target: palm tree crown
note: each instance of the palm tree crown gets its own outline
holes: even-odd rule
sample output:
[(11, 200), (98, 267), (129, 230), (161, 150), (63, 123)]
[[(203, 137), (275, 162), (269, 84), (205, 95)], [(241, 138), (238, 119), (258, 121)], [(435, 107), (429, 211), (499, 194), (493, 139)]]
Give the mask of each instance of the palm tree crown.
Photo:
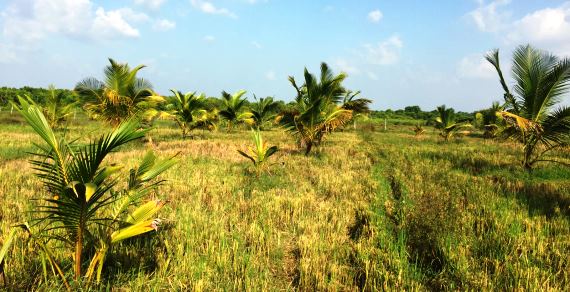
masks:
[(237, 124), (241, 122), (251, 123), (251, 112), (243, 113), (242, 110), (245, 104), (246, 98), (241, 98), (247, 92), (244, 90), (240, 90), (232, 95), (224, 91), (222, 93), (222, 99), (224, 108), (219, 112), (220, 117), (228, 122), (228, 130), (232, 129), (233, 125)]
[(132, 69), (126, 64), (121, 64), (112, 59), (109, 59), (110, 64), (104, 69), (105, 80), (101, 81), (91, 77), (81, 81), (76, 85), (75, 90), (85, 101), (84, 108), (95, 118), (104, 120), (115, 126), (137, 113), (153, 107), (159, 102), (163, 102), (163, 98), (154, 93), (152, 86), (147, 80), (137, 77), (137, 73), (146, 66), (140, 65)]
[(264, 123), (265, 123), (276, 115), (272, 114), (276, 111), (279, 104), (274, 101), (273, 97), (267, 97), (265, 98), (260, 98), (258, 102), (252, 104), (250, 111), (252, 115), (251, 117), (254, 123), (255, 127), (261, 130)]
[(211, 128), (215, 126), (213, 117), (206, 109), (206, 100), (204, 94), (198, 95), (194, 92), (189, 92), (185, 94), (179, 91), (171, 90), (174, 96), (168, 99), (168, 103), (166, 107), (166, 111), (170, 117), (171, 117), (175, 120), (182, 131), (183, 138), (186, 137), (187, 133), (194, 129), (203, 127), (206, 128)]
[(438, 116), (435, 118), (436, 125), (435, 127), (441, 131), (440, 135), (446, 142), (462, 129), (470, 127), (471, 125), (467, 123), (461, 122), (457, 122), (456, 119), (455, 110), (452, 108), (448, 108), (444, 105), (437, 107)]
[(352, 118), (352, 111), (340, 107), (337, 103), (341, 102), (346, 93), (346, 89), (342, 86), (342, 82), (346, 79), (347, 75), (343, 73), (334, 75), (326, 63), (322, 63), (320, 79), (313, 75), (305, 68), (304, 73), (304, 85), (298, 86), (294, 78), (289, 76), (289, 80), (297, 92), (294, 107), (280, 115), (279, 119), (284, 126), (296, 137), (299, 145), (305, 148), (305, 155), (309, 154), (313, 146), (318, 146), (327, 134), (332, 132), (337, 128), (343, 125)]
[(498, 114), (503, 117), (508, 126), (502, 130), (502, 134), (519, 142), (523, 147), (523, 156), (522, 163), (525, 168), (530, 170), (536, 162), (553, 160), (543, 158), (543, 155), (556, 148), (568, 145), (570, 138), (570, 107), (565, 106), (555, 107), (560, 101), (562, 97), (567, 93), (570, 85), (570, 59), (566, 58), (562, 59), (543, 51), (534, 48), (529, 45), (517, 47), (513, 54), (513, 60), (512, 73), (515, 83), (511, 91), (508, 87), (500, 67), (499, 51), (495, 50), (486, 56), (487, 60), (494, 66), (499, 76), (500, 82), (504, 90), (505, 109)]

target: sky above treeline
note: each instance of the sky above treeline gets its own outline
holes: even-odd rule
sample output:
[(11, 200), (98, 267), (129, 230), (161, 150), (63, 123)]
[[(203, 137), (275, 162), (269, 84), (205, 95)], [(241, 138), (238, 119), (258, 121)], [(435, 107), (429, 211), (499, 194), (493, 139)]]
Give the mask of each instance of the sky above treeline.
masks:
[(508, 72), (512, 51), (516, 46), (527, 43), (561, 56), (570, 56), (570, 2), (553, 0), (442, 0), (434, 1), (352, 0), (112, 0), (0, 0), (0, 86), (19, 87), (23, 86), (73, 88), (76, 83), (86, 77), (102, 78), (108, 57), (133, 65), (146, 64), (140, 75), (151, 81), (158, 93), (168, 94), (170, 89), (203, 92), (210, 96), (219, 96), (222, 90), (232, 92), (245, 88), (251, 101), (256, 96), (272, 96), (290, 102), (296, 93), (287, 80), (289, 74), (301, 80), (304, 67), (317, 74), (320, 62), (327, 62), (336, 72), (345, 71), (349, 76), (345, 84), (347, 88), (362, 91), (362, 96), (373, 99), (373, 109), (400, 108), (410, 105), (419, 105), (426, 111), (443, 104), (465, 111), (481, 109), (502, 98), (502, 92), (496, 74), (483, 58), (486, 52), (495, 48), (500, 48), (504, 70)]

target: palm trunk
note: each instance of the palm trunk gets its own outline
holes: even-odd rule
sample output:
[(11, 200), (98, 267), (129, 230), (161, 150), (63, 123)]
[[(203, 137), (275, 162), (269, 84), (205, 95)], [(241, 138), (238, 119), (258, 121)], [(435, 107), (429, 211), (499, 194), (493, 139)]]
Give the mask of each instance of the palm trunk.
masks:
[(523, 165), (524, 169), (529, 172), (532, 170), (532, 154), (533, 150), (531, 146), (530, 145), (526, 145), (524, 148), (524, 152)]
[(306, 145), (305, 156), (308, 156), (311, 151), (313, 144), (312, 142), (308, 142)]
[(76, 244), (75, 249), (75, 267), (74, 265), (75, 278), (76, 282), (81, 276), (81, 260), (83, 248), (83, 236), (84, 238), (83, 231), (83, 227), (80, 225), (77, 232)]

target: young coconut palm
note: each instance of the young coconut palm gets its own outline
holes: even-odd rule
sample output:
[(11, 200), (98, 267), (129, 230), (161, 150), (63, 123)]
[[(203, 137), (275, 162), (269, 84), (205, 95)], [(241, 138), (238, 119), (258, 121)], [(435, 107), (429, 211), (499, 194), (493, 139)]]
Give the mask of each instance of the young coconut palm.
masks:
[(515, 84), (512, 91), (508, 87), (501, 70), (499, 59), (499, 51), (495, 50), (487, 55), (486, 59), (494, 66), (499, 76), (500, 82), (505, 92), (504, 96), (506, 104), (506, 108), (498, 113), (505, 121), (507, 125), (500, 133), (520, 143), (523, 149), (522, 166), (530, 171), (537, 162), (546, 161), (558, 162), (566, 165), (570, 164), (560, 161), (543, 157), (554, 149), (567, 146), (570, 140), (570, 107), (564, 106), (555, 107), (568, 91), (570, 84), (570, 58), (562, 59), (543, 51), (534, 48), (529, 45), (517, 47), (513, 54), (512, 74)]
[(342, 83), (347, 76), (344, 73), (334, 76), (332, 72), (326, 63), (322, 63), (320, 80), (315, 75), (311, 75), (305, 67), (304, 74), (305, 83), (301, 87), (297, 86), (294, 78), (290, 76), (289, 80), (298, 93), (293, 108), (285, 112), (281, 113), (278, 119), (285, 128), (297, 139), (298, 145), (305, 148), (305, 155), (309, 154), (314, 146), (318, 146), (326, 136), (352, 119), (352, 111), (344, 109), (337, 105), (346, 94), (346, 90), (342, 87)]
[[(252, 104), (250, 111), (252, 115), (251, 118), (253, 122), (253, 126), (259, 130), (263, 130), (263, 125), (273, 118), (279, 104), (274, 101), (273, 97), (268, 97), (264, 98), (260, 98), (258, 102)], [(256, 99), (255, 94), (254, 97)]]
[(355, 92), (348, 90), (345, 95), (343, 99), (342, 106), (340, 106), (344, 109), (352, 111), (352, 116), (353, 128), (356, 129), (356, 123), (358, 118), (362, 118), (366, 119), (367, 115), (370, 111), (369, 104), (371, 104), (372, 100), (364, 98), (355, 98), (362, 92), (358, 91)]
[(503, 126), (504, 122), (500, 115), (497, 114), (504, 110), (504, 106), (499, 104), (499, 102), (493, 102), (491, 107), (480, 112), (476, 114), (476, 119), (478, 126), (484, 130), (484, 135), (483, 133), (484, 138), (495, 138)]
[(467, 123), (460, 122), (456, 122), (455, 113), (454, 108), (448, 108), (444, 105), (437, 107), (437, 111), (439, 116), (435, 118), (436, 125), (435, 127), (440, 130), (440, 136), (447, 142), (451, 138), (455, 136), (463, 130), (471, 127), (471, 125)]
[(425, 132), (425, 130), (422, 125), (418, 123), (413, 129), (413, 130), (415, 134), (415, 136), (419, 137), (420, 136), (424, 134)]
[(43, 139), (44, 145), (37, 144), (36, 158), (31, 161), (49, 196), (40, 199), (41, 203), (34, 210), (35, 220), (40, 229), (45, 235), (60, 240), (73, 250), (74, 272), (76, 281), (82, 276), (84, 250), (94, 245), (99, 250), (93, 261), (101, 261), (90, 266), (97, 267), (99, 275), (104, 260), (100, 250), (106, 250), (108, 245), (97, 245), (97, 241), (108, 244), (157, 229), (158, 220), (152, 218), (164, 203), (155, 201), (136, 207), (160, 182), (152, 182), (156, 177), (174, 164), (174, 160), (157, 161), (152, 154), (148, 154), (143, 160), (139, 167), (131, 170), (127, 187), (119, 190), (119, 179), (112, 176), (122, 168), (116, 165), (103, 166), (104, 159), (121, 146), (131, 141), (142, 138), (147, 130), (139, 130), (139, 120), (132, 118), (126, 120), (110, 133), (86, 145), (79, 145), (67, 142), (64, 138), (57, 138), (40, 109), (20, 98), (20, 105), (17, 109), (32, 128)]
[(140, 65), (132, 69), (126, 64), (121, 64), (112, 59), (109, 59), (110, 64), (104, 69), (105, 77), (105, 81), (100, 81), (94, 78), (87, 78), (76, 84), (75, 91), (85, 101), (84, 108), (93, 118), (105, 120), (112, 125), (116, 126), (136, 113), (141, 113), (145, 116), (155, 116), (154, 114), (150, 115), (145, 114), (145, 111), (155, 108), (157, 104), (163, 102), (164, 98), (158, 95), (153, 91), (152, 86), (147, 80), (137, 77), (137, 73), (146, 66)]
[(240, 90), (232, 95), (224, 91), (222, 93), (222, 99), (224, 107), (219, 112), (220, 117), (227, 121), (228, 125), (228, 131), (232, 130), (233, 126), (239, 123), (253, 124), (252, 115), (250, 112), (241, 112), (242, 109), (247, 98), (241, 98), (247, 92), (244, 90)]
[(278, 150), (277, 146), (273, 146), (269, 147), (267, 145), (263, 140), (260, 130), (252, 130), (252, 134), (255, 146), (255, 147), (249, 149), (248, 153), (240, 150), (237, 150), (239, 154), (251, 160), (257, 170), (261, 169), (270, 156), (276, 153)]
[(198, 95), (194, 92), (191, 92), (184, 94), (179, 91), (171, 90), (174, 96), (168, 100), (168, 104), (166, 107), (169, 116), (173, 118), (181, 129), (183, 138), (186, 138), (189, 133), (196, 128), (204, 126), (207, 124), (215, 125), (208, 112), (205, 108), (205, 95)]
[(49, 89), (49, 93), (46, 100), (46, 104), (44, 108), (44, 114), (49, 124), (52, 129), (56, 129), (72, 115), (76, 103), (65, 104), (66, 93), (64, 91), (60, 91), (56, 90), (54, 86), (50, 84)]

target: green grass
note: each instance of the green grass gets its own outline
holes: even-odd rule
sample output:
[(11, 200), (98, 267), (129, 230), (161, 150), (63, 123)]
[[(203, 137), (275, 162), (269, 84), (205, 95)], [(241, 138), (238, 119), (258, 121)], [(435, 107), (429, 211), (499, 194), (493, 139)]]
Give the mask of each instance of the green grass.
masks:
[[(249, 162), (235, 151), (251, 145), (250, 132), (243, 130), (196, 133), (197, 138), (182, 140), (179, 132), (171, 123), (162, 122), (151, 133), (154, 144), (136, 142), (114, 154), (111, 161), (131, 166), (151, 147), (160, 156), (178, 155), (179, 162), (161, 178), (168, 180), (157, 195), (170, 201), (160, 214), (166, 223), (160, 231), (123, 243), (106, 263), (103, 285), (91, 287), (97, 291), (109, 288), (129, 290), (387, 290), (565, 290), (570, 284), (570, 170), (554, 164), (543, 164), (530, 175), (519, 167), (517, 145), (468, 137), (444, 144), (428, 126), (426, 136), (414, 137), (410, 126), (388, 125), (388, 132), (381, 131), (383, 123), (374, 131), (362, 124), (362, 130), (334, 133), (313, 156), (306, 157), (296, 148), (292, 139), (279, 129), (263, 132), (265, 141), (282, 149), (269, 160), (271, 172), (257, 177)], [(12, 224), (26, 220), (34, 198), (41, 198), (44, 193), (27, 160), (36, 138), (29, 128), (11, 120), (0, 127), (0, 228), (0, 242), (5, 238)], [(43, 279), (39, 257), (22, 237), (11, 251), (5, 268), (8, 290), (52, 290), (63, 288), (57, 279)], [(77, 137), (83, 134), (92, 137), (106, 130), (103, 125), (80, 117), (66, 135)], [(71, 266), (70, 255), (58, 249), (55, 256), (66, 270)], [(568, 151), (560, 151), (557, 156), (569, 157)]]

